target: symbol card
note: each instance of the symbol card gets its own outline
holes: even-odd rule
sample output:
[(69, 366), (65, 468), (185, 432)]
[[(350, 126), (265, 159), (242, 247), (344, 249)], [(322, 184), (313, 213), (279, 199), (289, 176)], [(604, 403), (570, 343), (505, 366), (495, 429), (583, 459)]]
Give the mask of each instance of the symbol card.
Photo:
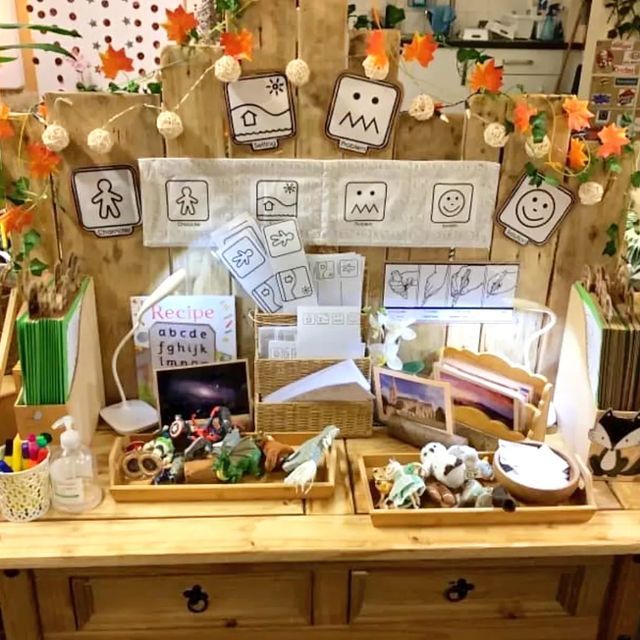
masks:
[(209, 217), (209, 191), (207, 182), (203, 180), (168, 180), (165, 185), (167, 204), (167, 215), (169, 220), (180, 222), (192, 222), (207, 221)]
[(569, 190), (561, 186), (554, 186), (544, 183), (539, 186), (531, 185), (528, 176), (523, 175), (516, 187), (498, 215), (497, 220), (505, 229), (505, 235), (522, 245), (531, 242), (537, 245), (545, 244), (561, 223), (572, 207), (575, 200), (573, 193)]
[(345, 206), (344, 217), (345, 221), (365, 222), (381, 221), (385, 219), (387, 195), (387, 184), (383, 182), (350, 182), (346, 184), (345, 195)]
[(474, 188), (473, 184), (461, 183), (438, 183), (434, 185), (431, 218), (432, 222), (440, 224), (457, 224), (466, 223), (470, 221), (473, 202)]
[(256, 216), (259, 221), (272, 221), (298, 217), (298, 203), (299, 183), (294, 180), (259, 180), (256, 185)]

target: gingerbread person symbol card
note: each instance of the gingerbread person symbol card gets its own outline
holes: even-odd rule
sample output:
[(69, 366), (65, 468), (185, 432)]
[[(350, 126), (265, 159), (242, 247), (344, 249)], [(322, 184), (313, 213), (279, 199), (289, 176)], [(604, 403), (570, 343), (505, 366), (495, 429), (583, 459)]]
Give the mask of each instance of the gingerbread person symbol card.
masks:
[(337, 141), (340, 148), (365, 154), (369, 149), (383, 149), (388, 145), (401, 101), (402, 92), (398, 86), (387, 82), (374, 81), (362, 76), (342, 73), (337, 79), (325, 127), (326, 136)]
[(540, 186), (530, 183), (529, 177), (525, 173), (497, 216), (497, 220), (505, 229), (505, 235), (520, 244), (525, 245), (530, 242), (537, 245), (544, 245), (559, 226), (574, 204), (575, 199), (573, 193), (564, 187), (551, 185), (543, 182)]

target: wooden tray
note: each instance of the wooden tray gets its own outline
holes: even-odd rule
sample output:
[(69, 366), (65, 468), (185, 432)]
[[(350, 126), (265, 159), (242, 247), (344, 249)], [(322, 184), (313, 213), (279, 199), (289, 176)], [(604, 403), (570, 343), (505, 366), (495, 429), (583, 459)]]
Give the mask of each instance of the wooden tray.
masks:
[[(568, 503), (552, 507), (538, 506), (519, 506), (515, 512), (509, 513), (497, 508), (478, 509), (454, 508), (394, 509), (376, 509), (371, 487), (372, 469), (385, 466), (392, 458), (403, 464), (418, 461), (417, 452), (380, 455), (364, 455), (359, 458), (360, 481), (364, 485), (370, 517), (373, 525), (377, 527), (410, 526), (441, 526), (519, 524), (582, 523), (588, 521), (597, 511), (593, 489), (591, 475), (580, 459), (576, 458), (581, 471), (584, 489), (578, 489)], [(481, 457), (493, 457), (493, 453), (481, 453)]]
[[(109, 455), (109, 472), (110, 490), (115, 502), (163, 502), (257, 500), (327, 499), (333, 496), (336, 483), (337, 455), (337, 447), (333, 446), (330, 452), (325, 457), (325, 464), (320, 467), (316, 480), (309, 491), (305, 493), (283, 483), (285, 474), (281, 472), (268, 474), (261, 479), (249, 478), (237, 484), (196, 484), (162, 485), (128, 484), (123, 477), (118, 462), (123, 449), (131, 440), (152, 440), (154, 435), (135, 435), (116, 438)], [(299, 432), (273, 434), (277, 440), (295, 447), (316, 434)]]

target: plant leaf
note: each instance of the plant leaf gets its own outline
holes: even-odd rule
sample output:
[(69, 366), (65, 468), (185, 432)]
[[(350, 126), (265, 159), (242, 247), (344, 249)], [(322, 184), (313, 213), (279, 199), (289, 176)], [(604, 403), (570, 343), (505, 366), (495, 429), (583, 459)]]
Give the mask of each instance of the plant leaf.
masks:
[(29, 266), (29, 270), (32, 275), (36, 276), (40, 276), (48, 267), (48, 265), (37, 258), (35, 258), (30, 261)]
[(49, 33), (71, 37), (78, 38), (82, 37), (80, 33), (76, 30), (70, 30), (59, 27), (55, 25), (39, 25), (24, 23), (0, 23), (0, 29), (27, 29), (37, 31), (44, 34)]
[(75, 56), (69, 51), (58, 45), (50, 43), (18, 43), (20, 44), (6, 45), (0, 45), (0, 51), (4, 51), (16, 49), (41, 50), (60, 54), (70, 58), (75, 59)]
[(354, 29), (369, 29), (371, 25), (370, 21), (367, 15), (363, 14), (357, 16), (354, 26)]
[(9, 62), (14, 61), (17, 59), (16, 57), (0, 56), (0, 64)]
[(395, 6), (391, 4), (387, 4), (385, 12), (385, 27), (388, 29), (393, 29), (401, 22), (406, 18), (404, 9)]
[(631, 174), (630, 179), (632, 186), (636, 188), (640, 187), (640, 171), (635, 171), (635, 172)]
[(35, 229), (31, 229), (25, 233), (22, 238), (23, 244), (23, 250), (26, 256), (35, 248), (41, 243), (41, 236)]

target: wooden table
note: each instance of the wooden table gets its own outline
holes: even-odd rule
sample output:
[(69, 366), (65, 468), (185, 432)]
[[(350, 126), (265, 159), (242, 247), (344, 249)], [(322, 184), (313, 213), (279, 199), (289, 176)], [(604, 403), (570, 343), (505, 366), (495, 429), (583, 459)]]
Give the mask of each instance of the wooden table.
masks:
[[(357, 475), (356, 460), (360, 454), (414, 450), (379, 433), (375, 438), (339, 442), (340, 485), (333, 499), (205, 504), (118, 504), (107, 494), (99, 509), (73, 518), (52, 512), (43, 521), (27, 524), (0, 523), (0, 599), (8, 640), (61, 640), (237, 638), (354, 638), (358, 640), (384, 638), (479, 640), (597, 639), (635, 640), (640, 616), (640, 486), (599, 484), (597, 493), (600, 510), (588, 524), (414, 529), (376, 529), (370, 525)], [(96, 444), (103, 471), (111, 436), (99, 433)]]

